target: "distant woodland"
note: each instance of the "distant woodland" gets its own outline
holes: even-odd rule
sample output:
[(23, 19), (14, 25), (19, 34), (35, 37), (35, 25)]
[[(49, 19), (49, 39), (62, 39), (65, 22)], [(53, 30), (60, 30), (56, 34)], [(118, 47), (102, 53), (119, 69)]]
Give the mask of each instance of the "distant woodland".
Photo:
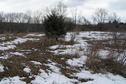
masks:
[[(66, 31), (80, 30), (83, 31), (122, 31), (126, 30), (126, 23), (122, 22), (121, 21), (120, 17), (115, 13), (111, 14), (110, 15), (106, 9), (104, 9), (100, 8), (96, 9), (94, 13), (92, 14), (91, 19), (92, 20), (88, 20), (86, 17), (82, 16), (77, 16), (79, 15), (77, 11), (78, 11), (77, 9), (73, 9), (71, 13), (72, 17), (67, 17), (67, 13), (66, 15), (67, 10), (67, 6), (60, 2), (54, 9), (65, 16), (66, 25), (65, 27)], [(41, 11), (36, 11), (34, 12), (28, 11), (25, 13), (8, 13), (0, 12), (0, 34), (7, 33), (13, 33), (30, 32), (44, 32), (44, 25), (43, 27), (44, 16), (48, 14), (49, 10), (48, 8), (46, 13)]]

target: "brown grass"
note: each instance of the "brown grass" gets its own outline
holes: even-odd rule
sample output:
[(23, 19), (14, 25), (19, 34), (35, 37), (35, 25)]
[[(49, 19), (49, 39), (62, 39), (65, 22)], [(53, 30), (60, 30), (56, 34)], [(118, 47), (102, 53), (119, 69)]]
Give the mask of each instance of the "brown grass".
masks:
[(0, 36), (0, 37), (4, 37), (5, 39), (4, 40), (0, 40), (0, 42), (3, 42), (12, 41), (18, 37), (22, 37), (27, 34), (23, 33), (15, 33), (13, 34), (7, 33)]
[[(126, 55), (124, 54), (124, 56), (119, 60), (117, 59), (119, 59), (121, 54), (123, 53), (125, 53), (126, 46), (125, 42), (126, 44), (126, 39), (124, 38), (115, 38), (113, 37), (112, 39), (104, 40), (97, 40), (90, 42), (89, 40), (88, 44), (89, 42), (92, 46), (91, 45), (89, 50), (87, 50), (88, 52), (87, 54), (88, 58), (86, 62), (86, 66), (90, 69), (96, 73), (103, 73), (110, 72), (115, 74), (119, 74), (125, 77), (126, 77), (126, 64), (125, 66), (126, 61), (125, 60), (123, 61), (121, 60), (126, 59)], [(107, 58), (102, 58), (102, 57), (98, 55), (98, 53), (100, 49), (102, 49), (110, 51), (110, 52), (107, 56)], [(118, 53), (116, 56), (115, 52)], [(109, 42), (111, 41), (112, 43)]]
[[(59, 68), (62, 74), (69, 78), (73, 78), (78, 80), (82, 82), (90, 81), (93, 79), (80, 79), (77, 77), (71, 75), (74, 73), (76, 73), (83, 68), (85, 68), (85, 64), (83, 67), (71, 66), (65, 62), (69, 59), (75, 58), (79, 58), (78, 54), (72, 55), (67, 54), (65, 55), (55, 55), (52, 53), (48, 51), (50, 51), (49, 47), (55, 45), (71, 45), (75, 44), (74, 38), (74, 36), (72, 40), (68, 42), (60, 40), (56, 41), (51, 39), (49, 39), (43, 36), (42, 38), (40, 37), (32, 37), (34, 38), (38, 38), (41, 40), (32, 41), (28, 41), (24, 43), (20, 44), (17, 44), (15, 49), (6, 50), (4, 51), (0, 51), (0, 55), (12, 52), (19, 52), (24, 54), (24, 56), (18, 56), (9, 54), (7, 54), (11, 56), (7, 59), (5, 59), (1, 60), (1, 63), (4, 67), (4, 72), (0, 72), (0, 79), (4, 78), (5, 77), (11, 77), (15, 76), (26, 77), (22, 80), (26, 82), (26, 83), (30, 83), (32, 79), (33, 80), (36, 78), (32, 75), (37, 75), (41, 72), (38, 70), (43, 69), (47, 74), (50, 69), (51, 71), (50, 67), (45, 64), (47, 64), (51, 63), (47, 60), (50, 60), (56, 64), (55, 66)], [(108, 40), (92, 41), (87, 42), (92, 45), (87, 51), (87, 55), (88, 57), (86, 62), (86, 66), (91, 70), (95, 72), (99, 73), (111, 72), (115, 74), (119, 74), (125, 77), (124, 71), (126, 71), (126, 69), (122, 64), (121, 62), (115, 61), (115, 57), (114, 59), (112, 55), (105, 59), (104, 59), (99, 56), (98, 57), (98, 53), (99, 49), (106, 49), (111, 48), (114, 50), (115, 50), (114, 45), (110, 45), (108, 41), (111, 41), (111, 39)], [(28, 67), (31, 69), (31, 73), (27, 73), (22, 70), (27, 67)], [(36, 65), (31, 62), (32, 61), (36, 61), (41, 63), (41, 65)], [(22, 37), (27, 34), (20, 34), (17, 36)], [(124, 47), (120, 47), (120, 48), (124, 49), (126, 47), (122, 48)], [(81, 51), (84, 49), (80, 48)], [(31, 37), (26, 37), (29, 38), (33, 38)], [(32, 76), (31, 78), (28, 76)], [(65, 49), (64, 46), (63, 48)], [(16, 38), (15, 36), (14, 38)]]
[[(74, 43), (74, 41), (70, 40), (72, 41), (67, 42), (59, 40), (57, 41), (43, 37), (42, 38), (40, 37), (42, 39), (35, 41), (28, 41), (24, 43), (20, 44), (17, 44), (15, 49), (11, 49), (2, 51), (0, 51), (0, 55), (4, 55), (8, 53), (9, 57), (10, 58), (1, 60), (1, 63), (4, 67), (4, 72), (0, 72), (0, 79), (4, 78), (5, 77), (11, 77), (15, 76), (26, 77), (22, 80), (26, 82), (26, 83), (30, 83), (30, 81), (35, 79), (33, 75), (31, 74), (36, 75), (38, 75), (40, 73), (39, 70), (42, 69), (46, 71), (47, 73), (49, 69), (50, 71), (51, 69), (49, 68), (51, 67), (44, 65), (49, 63), (48, 61), (49, 59), (54, 62), (58, 64), (56, 66), (61, 68), (61, 70), (61, 72), (65, 74), (66, 71), (68, 71), (68, 73), (73, 73), (71, 72), (76, 71), (74, 70), (66, 69), (65, 67), (69, 66), (66, 62), (67, 59), (70, 59), (76, 56), (70, 55), (52, 55), (54, 54), (49, 52), (49, 47), (53, 45), (73, 45)], [(24, 56), (18, 56), (10, 54), (10, 52), (19, 52), (24, 54)], [(15, 35), (13, 36), (12, 34), (13, 39), (9, 40), (11, 39), (6, 40), (9, 41), (13, 40), (17, 37), (15, 36), (22, 37), (27, 34), (17, 34), (19, 35)], [(31, 69), (31, 73), (27, 73), (22, 70), (27, 67), (28, 67)], [(36, 61), (41, 63), (41, 65), (36, 65), (31, 62), (32, 61)], [(31, 36), (29, 37), (25, 37), (28, 38), (32, 38)], [(33, 38), (37, 38), (39, 37), (35, 37)], [(7, 36), (10, 37), (10, 35)], [(63, 60), (60, 59), (63, 58)], [(31, 78), (28, 77), (31, 76), (33, 77), (29, 77)], [(60, 67), (64, 67), (62, 68)]]

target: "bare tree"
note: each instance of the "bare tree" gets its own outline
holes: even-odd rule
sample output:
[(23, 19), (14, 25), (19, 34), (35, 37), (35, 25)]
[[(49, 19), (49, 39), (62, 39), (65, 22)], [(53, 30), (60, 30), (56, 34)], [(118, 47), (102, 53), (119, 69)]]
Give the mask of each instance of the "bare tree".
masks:
[(53, 11), (53, 12), (57, 11), (55, 12), (59, 15), (66, 16), (67, 14), (66, 15), (67, 9), (67, 7), (64, 3), (60, 1), (55, 7), (49, 8), (46, 9), (46, 13), (49, 14)]
[(77, 23), (78, 12), (77, 8), (75, 8), (71, 10), (72, 17), (74, 21), (75, 26)]
[(7, 13), (3, 16), (5, 17), (5, 22), (11, 22), (9, 23), (14, 22), (14, 17), (13, 13)]
[(93, 18), (94, 23), (104, 23), (107, 19), (107, 17), (108, 13), (106, 9), (98, 8), (98, 10), (97, 8), (95, 12), (92, 16), (92, 20)]
[(24, 17), (26, 21), (26, 23), (32, 23), (32, 16), (31, 18), (32, 14), (32, 11), (31, 10), (27, 10), (26, 13), (26, 15)]
[(57, 11), (60, 15), (62, 15), (66, 16), (67, 7), (64, 3), (60, 1), (56, 7)]
[(43, 17), (43, 15), (41, 11), (37, 10), (38, 11), (34, 11), (33, 14), (33, 23), (39, 24), (42, 23)]
[(14, 13), (14, 22), (19, 23), (25, 23), (24, 19), (25, 13)]
[(0, 12), (0, 33), (3, 33), (4, 29), (2, 22), (4, 21), (4, 12)]
[(24, 13), (5, 13), (4, 16), (4, 22), (15, 23), (25, 23), (25, 19), (24, 21), (26, 14)]
[(0, 22), (3, 22), (4, 18), (4, 12), (0, 12)]
[(84, 17), (82, 17), (83, 23), (81, 24), (86, 25), (88, 25), (92, 23), (87, 19)]
[(103, 29), (103, 24), (104, 26), (103, 22), (104, 24), (107, 19), (108, 13), (106, 9), (98, 8), (100, 9), (97, 9), (93, 15), (92, 16), (92, 17), (94, 24), (99, 24), (97, 26), (97, 30), (100, 31)]
[(109, 15), (108, 20), (112, 22), (116, 21), (119, 22), (120, 22), (120, 17), (118, 17), (116, 13), (111, 14), (113, 15)]

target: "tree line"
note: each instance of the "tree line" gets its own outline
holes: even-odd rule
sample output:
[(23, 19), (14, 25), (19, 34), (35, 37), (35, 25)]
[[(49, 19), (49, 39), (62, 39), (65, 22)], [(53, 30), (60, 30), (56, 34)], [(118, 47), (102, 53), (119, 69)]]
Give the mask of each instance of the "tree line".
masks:
[[(106, 9), (99, 8), (95, 10), (91, 17), (92, 20), (88, 20), (87, 18), (83, 16), (79, 16), (77, 12), (79, 10), (75, 9), (74, 9), (70, 12), (72, 13), (72, 17), (67, 17), (67, 6), (61, 2), (60, 2), (55, 6), (57, 7), (53, 7), (53, 10), (58, 11), (58, 13), (59, 13), (65, 17), (66, 27), (65, 25), (66, 31), (74, 30), (75, 29), (79, 29), (83, 31), (85, 30), (102, 31), (125, 30), (126, 30), (126, 23), (123, 23), (119, 21), (121, 20), (120, 17), (115, 13), (114, 13), (110, 15)], [(0, 33), (4, 33), (8, 32), (12, 33), (29, 32), (44, 32), (45, 30), (44, 25), (43, 27), (44, 18), (45, 20), (45, 15), (49, 14), (51, 9), (49, 7), (45, 12), (38, 10), (33, 12), (29, 10), (24, 13), (8, 13), (0, 12)]]

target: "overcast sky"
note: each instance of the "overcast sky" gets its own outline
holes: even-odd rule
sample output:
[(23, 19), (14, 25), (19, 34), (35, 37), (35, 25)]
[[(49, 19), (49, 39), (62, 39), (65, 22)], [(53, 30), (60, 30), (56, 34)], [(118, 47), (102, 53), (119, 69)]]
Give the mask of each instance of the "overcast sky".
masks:
[(43, 10), (47, 8), (48, 7), (54, 6), (60, 1), (61, 1), (67, 5), (68, 9), (68, 13), (70, 13), (70, 10), (76, 8), (78, 9), (78, 13), (81, 15), (82, 15), (88, 18), (91, 18), (91, 16), (97, 8), (103, 8), (107, 9), (110, 13), (115, 12), (116, 12), (117, 15), (120, 16), (122, 21), (125, 21), (126, 17), (126, 0), (0, 0), (0, 11), (9, 12), (24, 12), (28, 10), (30, 10), (34, 11), (39, 9), (40, 11), (40, 9)]

